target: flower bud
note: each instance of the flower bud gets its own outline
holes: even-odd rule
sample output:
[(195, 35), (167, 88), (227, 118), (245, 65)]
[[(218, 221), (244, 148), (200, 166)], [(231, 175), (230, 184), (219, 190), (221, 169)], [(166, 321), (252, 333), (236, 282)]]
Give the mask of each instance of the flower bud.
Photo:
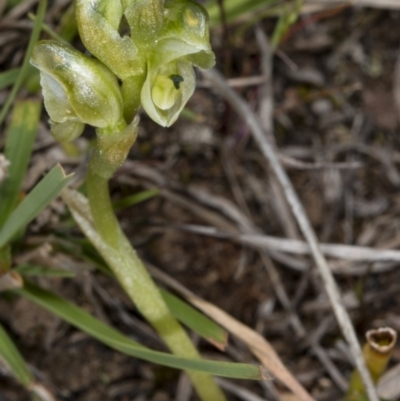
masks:
[(119, 130), (125, 123), (122, 116), (122, 98), (117, 80), (113, 74), (104, 66), (96, 60), (88, 57), (68, 46), (54, 41), (41, 41), (34, 47), (31, 63), (40, 70), (45, 106), (51, 118), (52, 129), (56, 137), (67, 140), (77, 137), (83, 131), (83, 124), (88, 124), (99, 128), (105, 133)]
[(79, 33), (83, 43), (88, 50), (122, 80), (134, 75), (143, 73), (145, 63), (144, 59), (133, 42), (129, 37), (121, 37), (118, 31), (119, 24), (122, 14), (122, 8), (120, 0), (77, 0), (76, 5), (76, 16)]

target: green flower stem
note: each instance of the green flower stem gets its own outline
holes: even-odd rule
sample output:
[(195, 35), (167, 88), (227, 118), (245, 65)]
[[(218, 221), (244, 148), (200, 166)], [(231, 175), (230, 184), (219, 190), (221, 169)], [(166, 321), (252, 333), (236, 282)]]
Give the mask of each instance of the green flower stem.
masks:
[[(115, 250), (118, 255), (119, 259), (110, 258), (108, 262), (118, 280), (139, 310), (160, 335), (173, 353), (179, 356), (194, 358), (201, 358), (184, 329), (171, 314), (155, 284), (127, 238), (123, 233), (115, 216), (109, 194), (107, 174), (99, 174), (98, 166), (102, 153), (97, 148), (90, 164), (87, 180), (87, 191), (92, 216), (96, 230), (107, 244)], [(198, 372), (188, 371), (189, 376), (197, 392), (203, 401), (226, 401), (225, 396), (210, 375)]]
[(141, 93), (141, 89), (145, 81), (146, 77), (146, 73), (142, 73), (128, 78), (123, 81), (121, 87), (124, 105), (124, 117), (126, 121), (130, 122), (137, 113), (141, 105), (140, 95)]

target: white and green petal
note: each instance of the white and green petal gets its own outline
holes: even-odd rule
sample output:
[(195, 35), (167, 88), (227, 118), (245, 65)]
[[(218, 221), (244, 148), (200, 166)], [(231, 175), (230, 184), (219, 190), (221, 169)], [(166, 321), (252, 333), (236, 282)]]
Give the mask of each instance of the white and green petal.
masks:
[(153, 69), (149, 65), (149, 71), (141, 92), (141, 98), (142, 106), (150, 117), (156, 122), (162, 126), (167, 127), (173, 124), (177, 119), (184, 106), (192, 95), (195, 88), (195, 76), (192, 64), (176, 60), (161, 67)]

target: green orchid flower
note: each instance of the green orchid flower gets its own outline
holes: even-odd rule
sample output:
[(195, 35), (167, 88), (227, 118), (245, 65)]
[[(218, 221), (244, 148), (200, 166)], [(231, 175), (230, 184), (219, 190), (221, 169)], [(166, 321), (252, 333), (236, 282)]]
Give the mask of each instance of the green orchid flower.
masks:
[[(188, 0), (172, 0), (168, 1), (156, 0), (77, 0), (76, 8), (79, 33), (87, 49), (113, 72), (122, 82), (122, 90), (124, 105), (124, 115), (127, 122), (131, 121), (141, 105), (153, 120), (163, 126), (169, 126), (175, 122), (183, 108), (195, 89), (195, 79), (193, 67), (210, 68), (216, 63), (210, 44), (207, 13), (203, 7), (196, 3)], [(119, 30), (123, 14), (130, 27), (130, 37), (121, 35)]]
[(163, 27), (158, 37), (156, 45), (147, 53), (147, 75), (141, 93), (141, 102), (144, 109), (153, 120), (163, 126), (170, 126), (176, 121), (181, 111), (195, 90), (195, 77), (193, 66), (204, 68), (211, 68), (215, 63), (215, 57), (210, 45), (208, 23), (208, 16), (204, 8), (196, 3), (184, 0), (178, 0), (168, 3), (165, 7), (165, 13)]
[(54, 136), (61, 141), (72, 140), (81, 134), (85, 124), (96, 127), (103, 133), (120, 131), (126, 125), (122, 114), (123, 106), (122, 97), (116, 77), (103, 65), (95, 59), (87, 57), (71, 47), (55, 41), (41, 41), (34, 47), (31, 63), (40, 70), (41, 84), (43, 92), (45, 107), (50, 116), (51, 129)]
[(116, 75), (122, 80), (143, 73), (145, 66), (144, 56), (138, 49), (134, 42), (127, 36), (121, 36), (118, 30), (123, 13), (122, 6), (120, 0), (76, 0), (76, 17), (79, 33), (82, 41), (87, 49)]

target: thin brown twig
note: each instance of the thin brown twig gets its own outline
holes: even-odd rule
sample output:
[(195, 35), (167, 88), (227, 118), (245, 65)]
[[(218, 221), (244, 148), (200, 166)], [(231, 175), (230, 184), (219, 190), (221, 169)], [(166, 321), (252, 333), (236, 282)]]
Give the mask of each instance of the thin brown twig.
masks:
[(360, 345), (350, 318), (341, 300), (340, 292), (327, 262), (321, 251), (316, 235), (307, 217), (303, 207), (291, 182), (280, 162), (275, 146), (266, 138), (258, 120), (246, 102), (229, 87), (222, 76), (216, 69), (201, 72), (205, 77), (213, 83), (214, 87), (218, 92), (231, 106), (247, 124), (251, 131), (253, 136), (259, 147), (261, 152), (268, 161), (273, 172), (281, 187), (290, 206), (301, 231), (309, 245), (316, 265), (319, 271), (323, 281), (333, 309), (343, 334), (349, 344), (352, 355), (356, 366), (359, 371), (370, 401), (379, 401), (371, 376), (365, 364)]

